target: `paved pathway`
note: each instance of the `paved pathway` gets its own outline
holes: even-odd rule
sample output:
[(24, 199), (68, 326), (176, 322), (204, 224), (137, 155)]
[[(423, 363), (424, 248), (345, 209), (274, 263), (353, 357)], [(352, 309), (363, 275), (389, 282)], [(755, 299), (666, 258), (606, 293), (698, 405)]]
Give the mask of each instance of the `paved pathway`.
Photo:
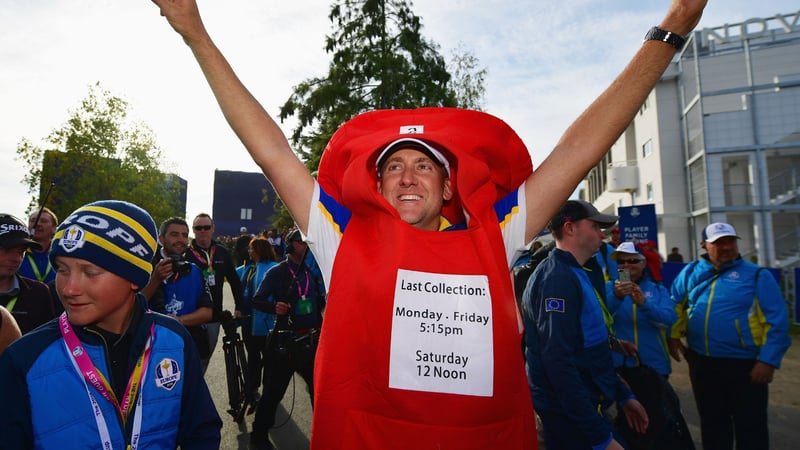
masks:
[[(289, 386), (277, 415), (276, 424), (286, 423), (282, 427), (275, 429), (271, 435), (273, 443), (280, 450), (308, 450), (312, 413), (310, 402), (305, 383), (298, 374)], [(246, 416), (242, 424), (236, 424), (231, 415), (227, 411), (229, 405), (228, 400), (221, 331), (219, 343), (213, 355), (205, 376), (223, 424), (221, 450), (247, 449), (249, 437), (254, 416)], [(232, 298), (229, 288), (226, 282), (225, 287), (225, 309), (233, 310)]]
[[(800, 343), (795, 342), (795, 346), (790, 349), (784, 361), (782, 369), (776, 372), (776, 379), (770, 390), (769, 422), (770, 426), (771, 448), (779, 450), (795, 448), (800, 440), (800, 393), (797, 387), (798, 372), (800, 365)], [(287, 391), (277, 415), (277, 424), (286, 421), (285, 425), (273, 431), (271, 437), (278, 450), (308, 450), (312, 412), (305, 383), (300, 376), (295, 376)], [(253, 416), (246, 416), (243, 424), (236, 424), (227, 412), (228, 403), (223, 351), (220, 335), (220, 342), (213, 356), (206, 374), (206, 378), (223, 422), (221, 450), (247, 449), (250, 430)], [(688, 371), (685, 363), (673, 364), (674, 372), (670, 379), (681, 400), (682, 409), (698, 450), (701, 450), (699, 422), (688, 378)], [(232, 310), (232, 302), (227, 283), (225, 291), (226, 308)]]

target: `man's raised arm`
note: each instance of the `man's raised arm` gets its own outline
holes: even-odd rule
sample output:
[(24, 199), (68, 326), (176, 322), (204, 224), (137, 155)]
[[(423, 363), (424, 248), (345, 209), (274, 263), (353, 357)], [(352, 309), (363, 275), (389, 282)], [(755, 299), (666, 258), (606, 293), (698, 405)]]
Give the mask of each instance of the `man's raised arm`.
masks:
[(221, 52), (212, 41), (203, 24), (195, 0), (152, 0), (160, 9), (161, 15), (166, 17), (170, 25), (180, 34), (195, 56), (213, 92), (228, 123), (271, 183), (302, 231), (307, 231), (310, 204), (313, 192), (313, 179), (307, 169), (290, 148), (288, 141), (275, 122), (241, 82)]
[[(526, 242), (530, 241), (540, 232), (585, 176), (600, 160), (624, 131), (671, 61), (677, 50), (671, 45), (664, 42), (650, 40), (645, 42), (627, 66), (611, 85), (586, 109), (566, 131), (554, 149), (526, 181), (527, 222), (526, 229)], [(708, 0), (674, 0), (659, 28), (685, 37), (692, 31), (699, 21)], [(642, 29), (642, 36), (648, 30)]]

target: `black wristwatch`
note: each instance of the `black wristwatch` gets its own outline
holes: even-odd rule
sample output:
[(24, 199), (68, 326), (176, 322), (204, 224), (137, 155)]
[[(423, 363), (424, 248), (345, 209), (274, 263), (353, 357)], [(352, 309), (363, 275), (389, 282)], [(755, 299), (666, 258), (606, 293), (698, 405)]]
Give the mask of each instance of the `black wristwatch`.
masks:
[(654, 25), (647, 33), (644, 39), (645, 41), (650, 40), (658, 40), (670, 44), (679, 51), (684, 46), (686, 39), (678, 34), (664, 30)]

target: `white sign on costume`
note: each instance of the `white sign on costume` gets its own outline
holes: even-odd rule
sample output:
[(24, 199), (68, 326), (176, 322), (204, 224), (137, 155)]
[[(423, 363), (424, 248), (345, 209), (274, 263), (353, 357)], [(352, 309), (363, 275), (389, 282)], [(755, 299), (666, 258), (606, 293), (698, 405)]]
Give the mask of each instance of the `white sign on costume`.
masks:
[(408, 390), (478, 396), (492, 396), (494, 367), (492, 311), (487, 277), (482, 275), (458, 275), (429, 273), (399, 269), (395, 288), (392, 327), (389, 375), (389, 387)]

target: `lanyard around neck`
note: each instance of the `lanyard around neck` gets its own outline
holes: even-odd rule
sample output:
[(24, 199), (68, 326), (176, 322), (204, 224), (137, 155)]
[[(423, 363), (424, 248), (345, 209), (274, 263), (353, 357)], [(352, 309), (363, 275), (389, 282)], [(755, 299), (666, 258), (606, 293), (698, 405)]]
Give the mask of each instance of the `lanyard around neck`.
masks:
[(580, 267), (572, 267), (574, 273), (578, 274), (591, 288), (594, 297), (601, 310), (604, 323), (610, 335), (614, 336), (613, 317), (607, 308), (601, 294), (596, 289), (591, 281), (587, 272), (592, 270), (582, 266)]
[(246, 276), (245, 285), (249, 286), (255, 277), (257, 270), (256, 265), (251, 265), (248, 269)]
[(18, 299), (19, 295), (12, 297), (11, 299), (7, 304), (5, 307), (9, 312), (12, 312), (16, 303)]
[(202, 256), (194, 247), (191, 247), (191, 250), (198, 260), (199, 261), (205, 261), (209, 271), (213, 271), (213, 261), (216, 248), (213, 244), (209, 247), (210, 252), (200, 249), (204, 252)]
[(27, 258), (37, 280), (43, 282), (52, 271), (52, 265), (47, 261), (44, 275), (42, 275), (36, 262), (31, 253), (27, 253)]
[(142, 397), (141, 388), (144, 382), (148, 363), (151, 354), (154, 335), (155, 323), (151, 324), (150, 335), (131, 375), (121, 402), (118, 402), (111, 386), (103, 375), (92, 362), (83, 345), (77, 337), (65, 312), (59, 317), (60, 329), (66, 349), (75, 370), (80, 374), (93, 408), (96, 412), (95, 418), (104, 449), (112, 449), (111, 439), (107, 423), (92, 392), (89, 388), (90, 385), (104, 398), (114, 406), (118, 413), (124, 430), (128, 417), (132, 398), (136, 398), (136, 404), (130, 449), (135, 449), (138, 443), (138, 438), (141, 431)]
[(303, 290), (301, 290), (299, 280), (297, 280), (298, 276), (295, 272), (291, 267), (287, 260), (287, 267), (293, 278), (299, 282), (296, 282), (299, 299), (307, 297), (310, 287), (309, 278), (310, 278), (308, 269), (304, 267), (305, 281), (305, 286)]

